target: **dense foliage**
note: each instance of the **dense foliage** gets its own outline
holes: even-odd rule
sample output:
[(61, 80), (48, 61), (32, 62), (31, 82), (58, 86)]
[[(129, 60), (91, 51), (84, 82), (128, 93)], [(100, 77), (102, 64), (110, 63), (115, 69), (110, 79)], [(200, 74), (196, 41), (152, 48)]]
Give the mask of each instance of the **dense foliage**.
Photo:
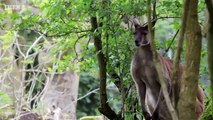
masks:
[[(141, 24), (147, 22), (146, 15), (146, 1), (136, 0), (112, 0), (107, 2), (103, 0), (31, 0), (28, 4), (40, 10), (39, 12), (35, 12), (30, 9), (22, 9), (21, 11), (17, 12), (10, 10), (3, 10), (2, 14), (0, 14), (0, 28), (7, 32), (1, 36), (1, 39), (4, 44), (3, 48), (7, 48), (13, 40), (14, 33), (18, 30), (18, 34), (25, 37), (28, 35), (27, 44), (32, 44), (39, 36), (43, 36), (47, 39), (42, 41), (37, 45), (33, 47), (33, 51), (38, 52), (49, 47), (48, 49), (52, 56), (56, 56), (63, 55), (62, 60), (54, 59), (53, 63), (58, 64), (57, 71), (64, 71), (70, 69), (77, 71), (80, 76), (79, 98), (91, 91), (98, 88), (98, 66), (95, 49), (92, 36), (99, 34), (98, 32), (101, 32), (103, 52), (107, 61), (107, 86), (109, 93), (109, 103), (117, 113), (120, 113), (126, 119), (136, 117), (140, 120), (141, 114), (139, 110), (135, 89), (130, 73), (130, 62), (135, 49), (132, 33), (132, 21), (131, 17), (136, 17)], [(176, 47), (176, 34), (180, 27), (180, 20), (182, 8), (182, 2), (178, 0), (161, 0), (157, 2), (156, 12), (158, 20), (155, 29), (156, 30), (155, 35), (157, 49), (160, 54), (172, 58)], [(86, 115), (98, 115), (99, 113), (97, 108), (99, 104), (99, 98), (97, 92), (97, 91), (78, 101), (77, 114), (79, 118)], [(206, 43), (204, 39), (203, 43), (202, 56), (200, 71), (201, 82), (208, 96), (209, 91), (207, 86), (209, 85), (207, 68), (206, 51)], [(97, 17), (100, 24), (103, 24), (95, 32), (91, 32), (91, 28), (90, 17), (94, 16)], [(205, 19), (204, 14), (204, 3), (200, 1), (199, 8), (199, 16), (201, 25)], [(204, 116), (205, 120), (208, 118), (211, 112), (208, 110), (212, 104), (209, 97), (206, 97), (207, 109)], [(114, 83), (120, 81), (121, 89), (117, 89)], [(32, 64), (34, 63), (33, 59), (29, 59), (27, 64)], [(47, 71), (51, 71), (54, 69), (48, 66)], [(55, 44), (52, 46), (48, 46), (49, 42)], [(37, 87), (40, 89), (41, 85)]]

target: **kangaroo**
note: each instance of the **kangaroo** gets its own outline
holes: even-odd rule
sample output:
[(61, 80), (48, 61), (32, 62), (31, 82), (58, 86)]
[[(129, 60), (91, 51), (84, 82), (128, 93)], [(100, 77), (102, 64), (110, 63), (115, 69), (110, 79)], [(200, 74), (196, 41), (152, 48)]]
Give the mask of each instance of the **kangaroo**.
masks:
[[(167, 107), (161, 91), (161, 87), (158, 76), (153, 60), (153, 55), (150, 44), (150, 40), (148, 30), (148, 25), (144, 26), (141, 26), (137, 24), (135, 24), (135, 30), (134, 34), (135, 40), (135, 45), (138, 47), (132, 59), (131, 66), (131, 74), (134, 81), (135, 82), (141, 105), (143, 114), (145, 120), (170, 120), (172, 119)], [(162, 65), (162, 69), (165, 82), (166, 82), (168, 90), (171, 99), (171, 80), (173, 61), (168, 59), (161, 56), (159, 56), (160, 61)], [(204, 110), (204, 93), (203, 89), (199, 86), (198, 86), (196, 102), (196, 110), (197, 120), (201, 116)], [(179, 75), (179, 80), (180, 82), (182, 75), (183, 77), (183, 71), (184, 69), (182, 65), (179, 65), (180, 72)], [(174, 88), (177, 89), (179, 88)]]

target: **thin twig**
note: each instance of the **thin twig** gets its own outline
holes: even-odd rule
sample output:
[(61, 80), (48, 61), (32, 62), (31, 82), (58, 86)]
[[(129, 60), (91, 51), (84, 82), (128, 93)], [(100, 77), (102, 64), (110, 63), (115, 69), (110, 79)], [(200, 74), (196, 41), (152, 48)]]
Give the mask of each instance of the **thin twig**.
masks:
[(76, 56), (77, 60), (78, 58), (78, 53), (76, 49), (77, 42), (82, 38), (88, 35), (86, 34), (79, 36), (77, 40), (75, 41), (74, 45), (74, 49)]
[[(58, 63), (56, 63), (52, 65), (52, 67), (53, 69), (50, 77), (47, 77), (47, 81), (44, 88), (40, 94), (40, 96), (38, 96), (42, 99), (40, 100), (43, 100), (47, 92), (48, 88), (49, 88), (54, 77), (57, 69), (58, 67)], [(56, 58), (59, 60), (60, 60), (62, 55), (62, 51), (60, 51), (58, 57), (58, 59), (57, 56), (54, 56), (56, 60)]]
[(81, 97), (78, 98), (77, 101), (81, 100), (90, 95), (94, 93), (98, 93), (96, 92), (99, 91), (99, 88), (97, 88), (87, 93)]
[(61, 33), (55, 34), (50, 34), (52, 35), (45, 34), (46, 37), (61, 37), (66, 36), (70, 34), (74, 33), (78, 34), (76, 33), (89, 32), (92, 30), (84, 30), (76, 31), (70, 30), (72, 31), (68, 31), (60, 34)]
[(33, 48), (35, 46), (36, 46), (37, 43), (42, 39), (44, 34), (42, 34), (42, 35), (38, 37), (35, 41), (30, 47), (27, 51), (26, 54), (25, 58), (26, 57), (28, 57), (29, 53)]
[(11, 106), (10, 104), (6, 104), (2, 106), (1, 105), (0, 110)]
[(88, 47), (90, 42), (92, 38), (90, 34), (89, 37), (89, 38), (87, 42), (86, 49), (88, 50), (90, 48)]
[(180, 19), (182, 17), (169, 16), (163, 16), (156, 18), (159, 19), (171, 19), (169, 18), (174, 19), (175, 18)]
[(15, 38), (14, 36), (16, 42), (16, 46), (18, 50), (21, 55), (21, 56), (25, 57), (25, 56), (21, 49), (19, 45), (17, 32), (13, 33), (15, 34)]
[(157, 4), (156, 0), (154, 0), (153, 7), (153, 19), (156, 19), (157, 17), (156, 8), (156, 4)]
[(172, 45), (175, 39), (178, 34), (180, 29), (178, 29), (172, 39), (168, 47), (165, 51), (163, 55), (164, 57), (167, 52), (168, 52)]

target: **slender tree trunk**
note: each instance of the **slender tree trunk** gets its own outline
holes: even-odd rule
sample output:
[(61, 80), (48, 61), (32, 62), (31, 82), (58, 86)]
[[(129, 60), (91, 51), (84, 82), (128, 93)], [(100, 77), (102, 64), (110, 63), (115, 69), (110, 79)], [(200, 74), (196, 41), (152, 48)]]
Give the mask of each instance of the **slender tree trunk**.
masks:
[(172, 92), (172, 101), (175, 108), (176, 110), (177, 108), (177, 104), (179, 97), (179, 93), (180, 89), (177, 88), (180, 88), (180, 84), (178, 74), (179, 76), (180, 69), (179, 71), (179, 66), (181, 55), (182, 50), (183, 46), (185, 30), (186, 30), (186, 25), (187, 19), (189, 8), (190, 0), (185, 0), (184, 3), (182, 13), (182, 21), (179, 35), (178, 42), (177, 50), (175, 52), (173, 68), (172, 79), (171, 78), (172, 82), (173, 89)]
[(200, 60), (201, 50), (201, 29), (198, 22), (198, 13), (197, 15), (198, 0), (191, 0), (190, 2), (188, 14), (187, 18), (186, 35), (186, 55), (185, 60), (186, 60), (184, 77), (181, 84), (180, 94), (180, 98), (178, 102), (178, 106), (179, 118), (181, 120), (194, 120), (196, 119), (195, 110), (196, 96), (198, 87), (199, 71)]
[[(94, 43), (96, 50), (98, 60), (99, 68), (100, 87), (100, 103), (101, 101), (99, 111), (103, 114), (110, 119), (116, 119), (117, 117), (116, 113), (110, 108), (107, 102), (106, 84), (106, 77), (107, 79), (106, 72), (106, 60), (105, 56), (102, 51), (102, 46), (101, 35), (100, 31), (96, 31), (99, 32), (97, 36), (96, 34), (94, 37)], [(91, 17), (92, 32), (94, 32), (99, 29), (98, 28), (99, 26), (98, 27), (97, 17)]]
[(208, 21), (208, 26), (209, 26), (207, 34), (208, 46), (207, 45), (208, 49), (207, 47), (208, 51), (208, 59), (209, 71), (211, 83), (211, 99), (213, 96), (213, 12), (212, 14), (213, 8), (213, 0), (205, 0), (206, 2), (208, 13), (209, 16), (207, 17), (209, 18)]
[[(106, 84), (107, 76), (106, 74), (107, 70), (107, 61), (106, 57), (103, 52), (102, 49), (102, 39), (101, 32), (98, 28), (102, 27), (103, 26), (103, 22), (98, 22), (97, 17), (93, 15), (90, 19), (91, 21), (92, 30), (94, 39), (94, 44), (96, 51), (99, 67), (99, 72), (100, 86), (99, 84), (100, 90), (100, 104), (99, 111), (109, 119), (111, 120), (112, 118), (113, 120), (117, 119), (117, 114), (112, 110), (107, 102), (108, 98), (107, 100)], [(107, 7), (104, 5), (107, 4), (107, 0), (102, 0), (101, 5), (102, 3), (103, 8)], [(94, 8), (91, 8), (94, 13), (95, 13)], [(99, 19), (103, 19), (103, 16), (99, 16), (102, 17)], [(95, 4), (93, 2), (93, 0), (91, 4)]]

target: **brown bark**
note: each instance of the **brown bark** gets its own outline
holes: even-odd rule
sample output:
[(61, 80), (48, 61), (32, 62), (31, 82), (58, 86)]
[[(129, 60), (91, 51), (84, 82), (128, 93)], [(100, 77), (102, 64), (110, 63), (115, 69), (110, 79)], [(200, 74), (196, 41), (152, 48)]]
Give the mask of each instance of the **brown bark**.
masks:
[(201, 52), (201, 29), (198, 22), (198, 13), (197, 15), (198, 0), (191, 0), (190, 2), (188, 14), (187, 18), (186, 35), (186, 52), (185, 61), (186, 59), (184, 78), (181, 82), (180, 94), (180, 98), (178, 102), (178, 107), (179, 119), (182, 120), (194, 120), (196, 119), (195, 110), (196, 96), (198, 87), (199, 71), (200, 60)]
[[(100, 81), (100, 103), (101, 101), (99, 111), (107, 117), (107, 118), (112, 119), (116, 119), (117, 117), (116, 113), (111, 109), (107, 102), (106, 85), (106, 77), (107, 79), (106, 72), (106, 60), (105, 56), (102, 51), (102, 46), (101, 35), (100, 31), (96, 31), (99, 32), (97, 36), (96, 34), (94, 37), (94, 47), (95, 45), (98, 60), (99, 68), (99, 73), (100, 77), (99, 75)], [(99, 27), (98, 25), (97, 18), (95, 17), (91, 17), (92, 32), (94, 32), (99, 29), (97, 28)]]
[(210, 77), (211, 85), (211, 99), (213, 96), (213, 12), (212, 14), (213, 8), (213, 1), (211, 0), (205, 0), (207, 7), (208, 12), (209, 10), (208, 14), (209, 12), (208, 16), (209, 14), (208, 19), (209, 17), (208, 21), (208, 25), (209, 27), (207, 32), (207, 36), (208, 46), (207, 45), (208, 53), (208, 64)]
[(179, 71), (180, 55), (181, 56), (182, 49), (184, 38), (185, 31), (187, 19), (188, 12), (190, 1), (191, 0), (185, 0), (184, 3), (182, 15), (182, 20), (179, 36), (178, 40), (178, 44), (177, 49), (175, 53), (174, 60), (173, 68), (172, 79), (171, 78), (172, 82), (173, 90), (172, 89), (173, 94), (172, 92), (172, 98), (173, 104), (175, 108), (177, 107), (177, 103), (179, 98), (179, 89), (177, 88), (180, 88), (178, 79), (179, 79), (178, 75)]

